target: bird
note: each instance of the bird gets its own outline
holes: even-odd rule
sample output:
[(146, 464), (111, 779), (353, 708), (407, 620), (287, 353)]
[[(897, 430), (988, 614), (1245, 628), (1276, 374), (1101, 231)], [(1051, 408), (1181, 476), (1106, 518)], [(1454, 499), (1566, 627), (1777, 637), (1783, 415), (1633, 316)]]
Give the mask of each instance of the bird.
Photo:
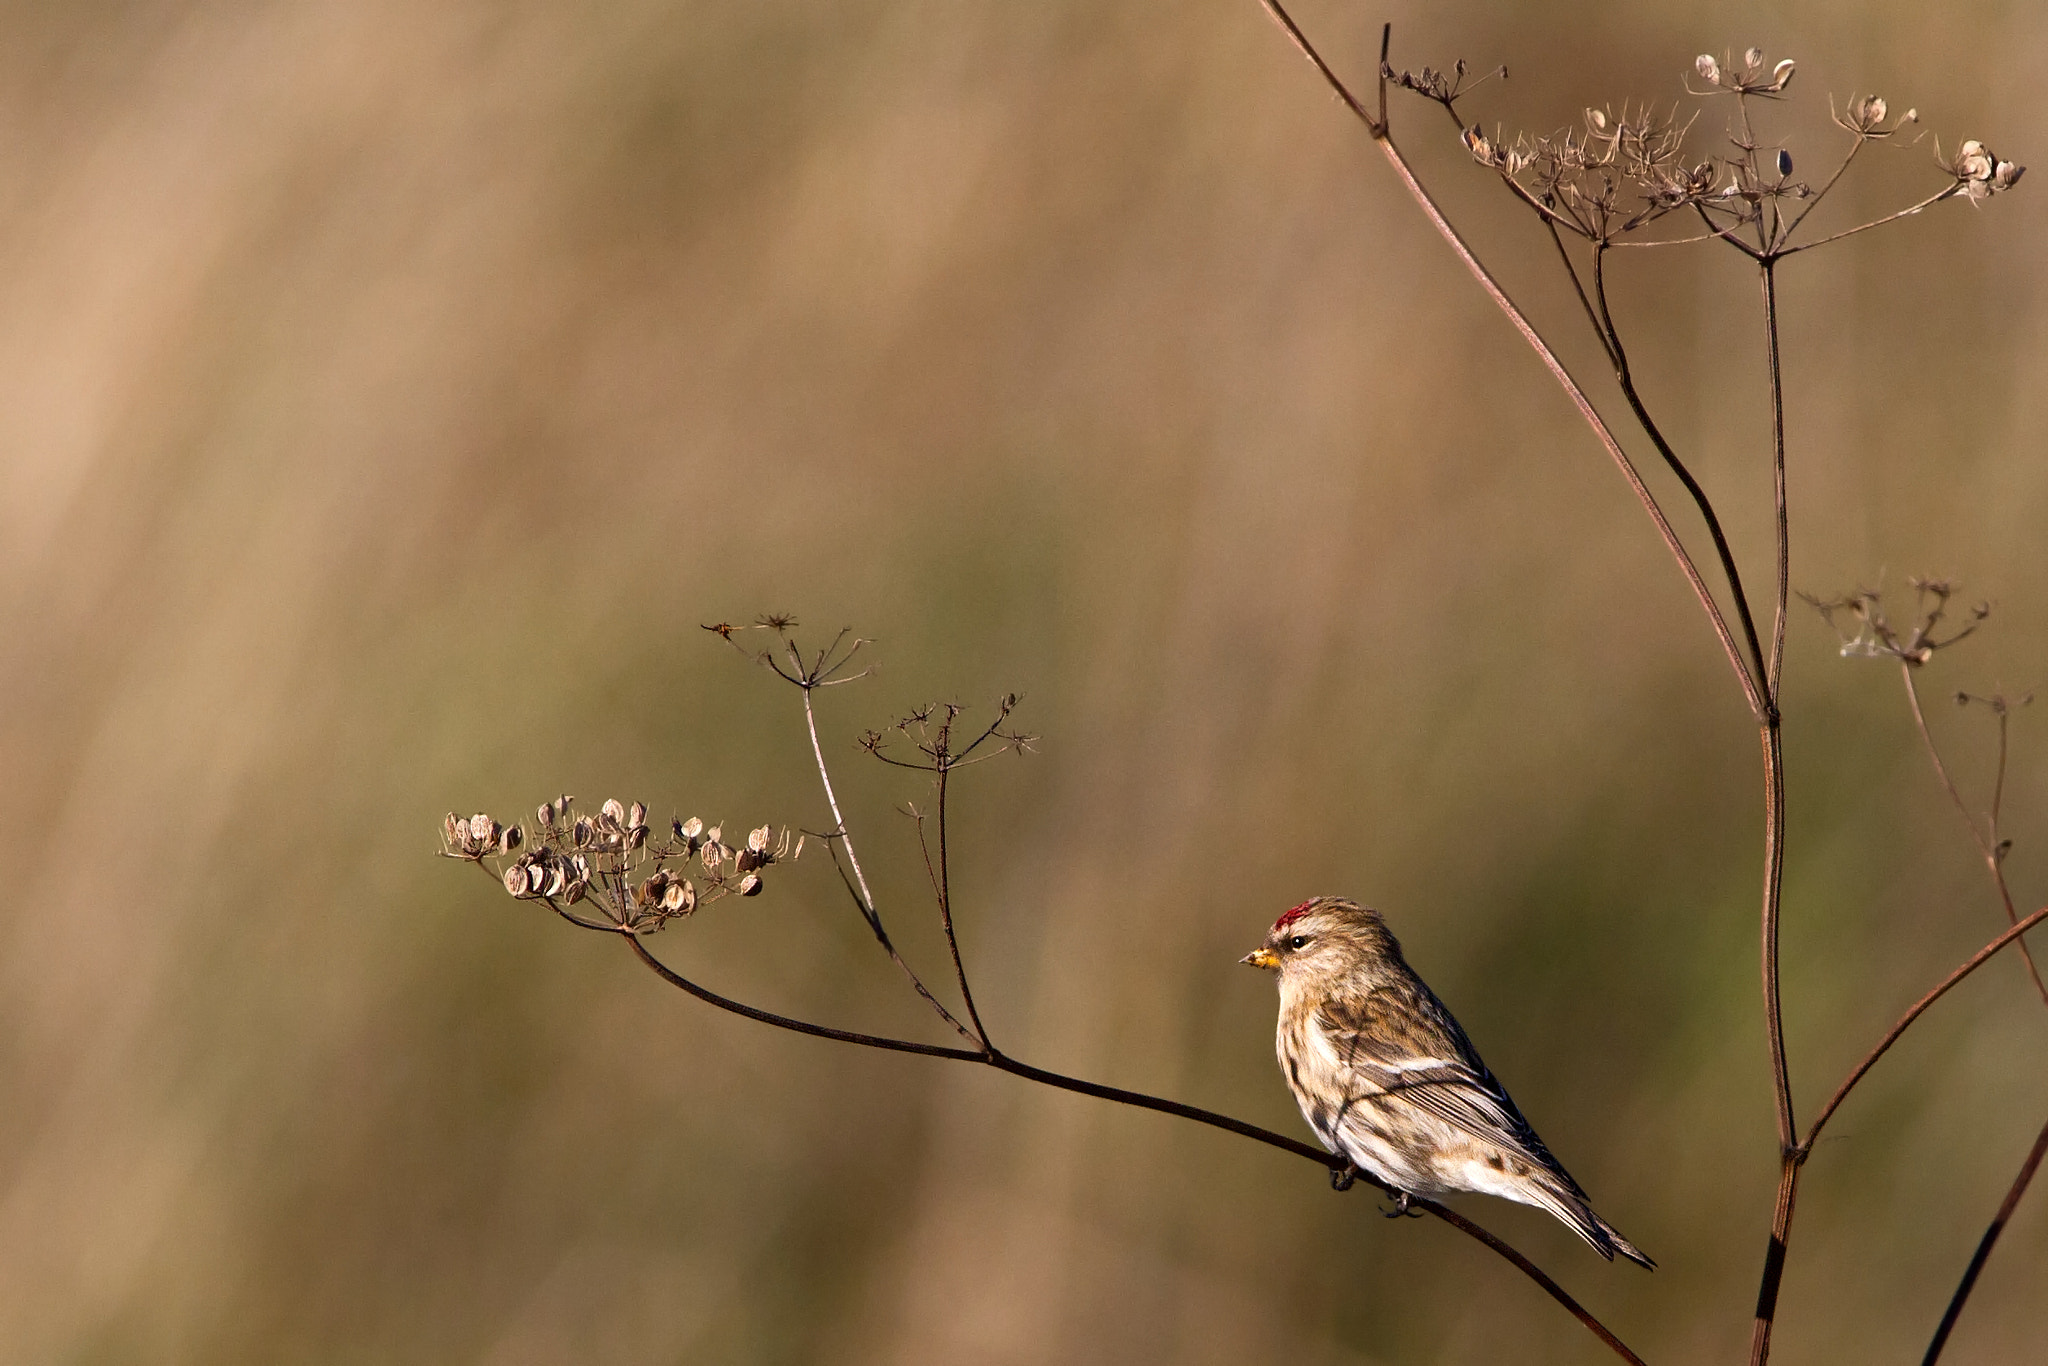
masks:
[[(1309, 1124), (1328, 1151), (1378, 1178), (1396, 1194), (1395, 1214), (1408, 1213), (1412, 1200), (1468, 1191), (1495, 1195), (1545, 1210), (1563, 1222), (1609, 1262), (1617, 1254), (1653, 1270), (1656, 1263), (1592, 1210), (1588, 1196), (1550, 1151), (1482, 1060), (1457, 1021), (1409, 965), (1379, 912), (1342, 897), (1317, 897), (1290, 908), (1275, 921), (1261, 945), (1240, 962), (1277, 973), (1280, 1001), (1275, 1046), (1282, 1072)], [(1333, 1183), (1347, 1187), (1350, 1173), (1333, 1171)]]

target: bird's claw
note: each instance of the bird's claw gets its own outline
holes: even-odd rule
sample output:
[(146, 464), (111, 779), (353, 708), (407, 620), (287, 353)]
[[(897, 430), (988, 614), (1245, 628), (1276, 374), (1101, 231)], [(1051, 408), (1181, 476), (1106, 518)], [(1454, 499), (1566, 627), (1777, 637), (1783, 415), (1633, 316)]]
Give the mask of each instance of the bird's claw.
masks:
[(1337, 1192), (1348, 1191), (1354, 1183), (1358, 1174), (1358, 1168), (1353, 1164), (1347, 1163), (1343, 1168), (1332, 1167), (1329, 1172), (1332, 1189)]
[(1393, 1208), (1384, 1212), (1386, 1218), (1393, 1219), (1407, 1217), (1420, 1217), (1423, 1211), (1413, 1207), (1413, 1198), (1408, 1192), (1401, 1192), (1396, 1197)]

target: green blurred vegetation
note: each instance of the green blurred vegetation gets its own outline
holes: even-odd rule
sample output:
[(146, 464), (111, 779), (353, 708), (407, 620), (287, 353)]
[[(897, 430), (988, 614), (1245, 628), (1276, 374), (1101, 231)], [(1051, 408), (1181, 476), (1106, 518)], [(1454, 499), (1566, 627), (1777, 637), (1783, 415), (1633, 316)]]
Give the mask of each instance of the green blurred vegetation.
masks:
[[(863, 851), (908, 952), (936, 968), (901, 782), (855, 753), (851, 737), (923, 700), (1021, 692), (1041, 753), (974, 770), (960, 792), (956, 872), (965, 943), (996, 1040), (1027, 1059), (1303, 1132), (1271, 1060), (1272, 985), (1234, 963), (1280, 906), (1325, 891), (1377, 903), (1561, 1158), (1663, 1270), (1608, 1268), (1538, 1212), (1469, 1202), (1658, 1363), (1728, 1361), (1746, 1340), (1776, 1167), (1754, 957), (1759, 825), (1753, 735), (1712, 639), (1635, 505), (1570, 411), (1254, 3), (398, 3), (0, 6), (0, 728), (10, 893), (0, 975), (0, 1360), (28, 1362), (1558, 1362), (1596, 1359), (1584, 1332), (1498, 1262), (1434, 1222), (1388, 1222), (1296, 1160), (1193, 1127), (916, 1059), (870, 1055), (752, 1027), (668, 991), (624, 954), (430, 856), (447, 808), (516, 814), (559, 792), (644, 799), (656, 813), (824, 825), (794, 696), (696, 628), (770, 609), (876, 636), (883, 672), (820, 699)], [(1797, 586), (1952, 572), (2000, 605), (1988, 631), (1930, 669), (1929, 696), (2048, 678), (2043, 210), (2035, 181), (1978, 212), (1958, 204), (1785, 268)], [(1511, 64), (1473, 113), (1544, 131), (1605, 100), (1675, 98), (1694, 54), (1756, 44), (1797, 58), (1800, 170), (1826, 163), (1826, 95), (1877, 90), (1942, 134), (2041, 161), (2048, 15), (2022, 6), (1483, 4), (1301, 7), (1300, 18), (1352, 73), (1391, 17), (1399, 62)], [(1808, 1169), (1777, 1341), (1784, 1362), (1914, 1358), (2047, 1107), (2048, 1015), (2003, 962), (1944, 1001), (1847, 1106)], [(1789, 632), (1786, 988), (1795, 1084), (1808, 1112), (1899, 1009), (2003, 923), (1963, 833), (1916, 749), (1896, 679), (1799, 614)], [(1617, 285), (1643, 389), (1715, 494), (1755, 583), (1767, 573), (1768, 478), (1754, 284), (1729, 253), (1632, 260)], [(816, 860), (807, 859), (758, 901), (720, 904), (659, 945), (706, 981), (759, 1003), (879, 1030), (928, 1029)], [(1544, 243), (1418, 103), (1395, 126), (1476, 242), (1597, 379)], [(1956, 1363), (2038, 1357), (2048, 1195), (2034, 1192), (2008, 1231), (1951, 1348)], [(2007, 801), (2017, 893), (2048, 896), (2048, 734), (2022, 713)], [(1880, 150), (1838, 212), (1883, 210), (1933, 181), (1924, 149)], [(1982, 715), (1933, 716), (1964, 780), (1981, 792), (1992, 751)]]

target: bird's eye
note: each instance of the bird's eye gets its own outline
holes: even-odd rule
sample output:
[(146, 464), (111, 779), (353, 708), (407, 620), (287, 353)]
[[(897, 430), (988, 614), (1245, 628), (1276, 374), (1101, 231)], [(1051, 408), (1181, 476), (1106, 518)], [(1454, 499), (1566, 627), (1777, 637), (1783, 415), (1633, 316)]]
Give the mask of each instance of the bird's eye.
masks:
[(1289, 948), (1297, 951), (1305, 948), (1310, 941), (1309, 935), (1294, 935), (1287, 942)]

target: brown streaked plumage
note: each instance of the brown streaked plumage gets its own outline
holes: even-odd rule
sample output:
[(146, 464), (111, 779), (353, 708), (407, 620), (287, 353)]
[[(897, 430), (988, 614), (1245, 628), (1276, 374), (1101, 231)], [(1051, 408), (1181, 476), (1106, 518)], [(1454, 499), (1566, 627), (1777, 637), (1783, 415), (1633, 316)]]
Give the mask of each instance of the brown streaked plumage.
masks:
[(1593, 1211), (1585, 1193), (1557, 1161), (1480, 1058), (1456, 1020), (1407, 964), (1378, 912), (1341, 898), (1323, 897), (1303, 903), (1282, 915), (1246, 963), (1278, 972), (1280, 1001), (1276, 1046), (1282, 1071), (1306, 1118), (1326, 1147), (1405, 1194), (1430, 1197), (1468, 1190), (1496, 1195), (1550, 1211), (1609, 1261), (1618, 1253), (1648, 1268), (1656, 1264)]

